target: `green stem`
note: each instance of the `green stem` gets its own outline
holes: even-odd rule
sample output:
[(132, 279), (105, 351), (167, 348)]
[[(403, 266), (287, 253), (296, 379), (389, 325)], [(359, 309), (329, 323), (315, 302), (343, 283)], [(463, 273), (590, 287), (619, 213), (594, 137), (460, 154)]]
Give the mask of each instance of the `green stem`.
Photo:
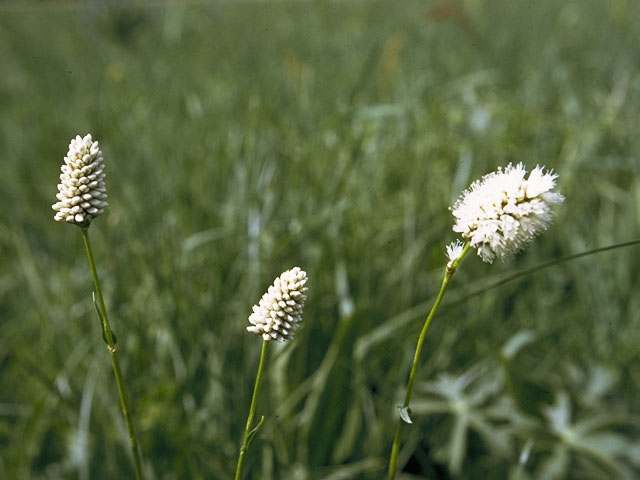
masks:
[(269, 340), (263, 340), (261, 354), (253, 392), (243, 440), (240, 450), (234, 480), (241, 480), (244, 461), (249, 445), (253, 437), (264, 420), (263, 416), (256, 427), (252, 429), (252, 426), (255, 414), (260, 382), (263, 372)]
[(82, 234), (94, 282), (98, 304), (100, 312), (103, 338), (107, 345), (111, 360), (116, 380), (122, 410), (125, 420), (128, 432), (130, 446), (133, 459), (136, 478), (138, 480), (142, 479), (140, 454), (139, 453), (136, 435), (127, 395), (117, 355), (117, 350), (112, 331), (109, 324), (106, 308), (101, 290), (97, 272), (88, 234), (88, 226), (82, 229)]
[[(467, 241), (462, 252), (456, 260), (447, 265), (441, 287), (433, 306), (426, 319), (419, 337), (416, 348), (408, 382), (402, 410), (407, 410), (409, 406), (422, 348), (428, 329), (443, 298), (450, 281), (460, 262), (470, 249), (470, 245)], [(396, 427), (390, 458), (387, 476), (388, 480), (395, 480), (397, 460), (401, 436), (402, 426), (404, 421), (401, 416)]]

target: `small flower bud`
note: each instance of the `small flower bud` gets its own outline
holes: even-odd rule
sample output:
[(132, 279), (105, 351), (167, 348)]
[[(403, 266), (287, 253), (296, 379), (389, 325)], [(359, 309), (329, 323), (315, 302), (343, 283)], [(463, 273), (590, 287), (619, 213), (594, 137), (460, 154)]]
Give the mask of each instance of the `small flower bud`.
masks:
[(61, 167), (60, 182), (58, 186), (57, 202), (51, 206), (56, 212), (54, 219), (58, 221), (63, 221), (83, 227), (88, 227), (92, 219), (101, 214), (108, 203), (106, 202), (107, 196), (104, 180), (105, 176), (102, 153), (97, 142), (92, 140), (91, 134), (87, 134), (84, 138), (78, 136), (70, 142), (68, 152)]
[(459, 240), (457, 240), (446, 246), (446, 255), (449, 260), (446, 266), (448, 270), (452, 270), (454, 262), (456, 262), (462, 254), (464, 248), (464, 244)]

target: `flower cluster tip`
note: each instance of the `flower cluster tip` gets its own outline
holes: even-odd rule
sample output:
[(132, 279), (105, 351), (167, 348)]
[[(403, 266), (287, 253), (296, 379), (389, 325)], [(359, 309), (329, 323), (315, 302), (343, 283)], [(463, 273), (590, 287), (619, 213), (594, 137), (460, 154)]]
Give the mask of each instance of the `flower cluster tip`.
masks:
[(260, 300), (258, 305), (254, 305), (249, 319), (250, 325), (246, 328), (250, 332), (260, 334), (264, 340), (273, 340), (282, 341), (291, 340), (301, 323), (303, 307), (306, 299), (306, 288), (307, 276), (298, 266), (284, 272), (278, 277), (274, 281)]
[(61, 167), (60, 182), (58, 186), (57, 202), (51, 206), (56, 212), (54, 219), (58, 221), (63, 221), (83, 227), (88, 227), (93, 219), (102, 213), (107, 205), (107, 194), (104, 180), (105, 176), (103, 158), (98, 142), (93, 140), (91, 134), (87, 134), (85, 137), (77, 136), (70, 142), (68, 152)]

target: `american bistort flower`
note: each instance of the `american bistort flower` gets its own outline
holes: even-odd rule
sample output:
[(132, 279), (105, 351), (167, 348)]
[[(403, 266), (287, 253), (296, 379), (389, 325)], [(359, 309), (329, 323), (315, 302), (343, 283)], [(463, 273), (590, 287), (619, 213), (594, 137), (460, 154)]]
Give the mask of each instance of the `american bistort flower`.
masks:
[(457, 240), (446, 246), (446, 255), (449, 261), (446, 267), (451, 268), (453, 264), (461, 255), (464, 249), (464, 243), (459, 240)]
[(107, 205), (104, 167), (102, 154), (97, 141), (93, 141), (91, 135), (87, 134), (84, 138), (78, 136), (70, 142), (68, 152), (61, 167), (60, 182), (58, 186), (59, 193), (55, 196), (60, 200), (51, 207), (57, 212), (53, 218), (57, 221), (65, 221), (83, 227), (88, 226), (93, 218), (101, 214)]
[(307, 277), (306, 272), (297, 267), (295, 267), (282, 273), (274, 282), (260, 300), (258, 305), (253, 305), (253, 312), (249, 317), (250, 326), (246, 330), (261, 335), (265, 341), (274, 339), (280, 341), (290, 340), (301, 323), (303, 306), (304, 306)]
[(505, 259), (525, 248), (536, 236), (547, 228), (553, 217), (551, 206), (562, 202), (564, 198), (560, 193), (551, 191), (555, 187), (557, 175), (551, 171), (545, 172), (543, 167), (537, 166), (527, 175), (524, 165), (520, 163), (515, 166), (509, 165), (485, 176), (480, 180), (473, 183), (461, 196), (451, 209), (456, 221), (453, 230), (462, 234), (463, 238), (469, 242), (483, 261), (491, 263), (495, 258)]

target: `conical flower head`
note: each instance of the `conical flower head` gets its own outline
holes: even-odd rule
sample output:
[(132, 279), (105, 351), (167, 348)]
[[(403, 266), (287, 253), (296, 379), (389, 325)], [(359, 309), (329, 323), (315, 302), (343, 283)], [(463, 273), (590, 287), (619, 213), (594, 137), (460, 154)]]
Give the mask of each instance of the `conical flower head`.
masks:
[(303, 308), (306, 297), (304, 293), (308, 290), (305, 286), (307, 279), (306, 272), (297, 267), (295, 267), (282, 273), (273, 283), (262, 297), (257, 305), (253, 305), (253, 312), (248, 319), (251, 325), (247, 327), (247, 331), (259, 334), (266, 340), (286, 341), (292, 339), (301, 322)]
[(96, 216), (100, 215), (108, 204), (105, 200), (107, 199), (103, 158), (98, 142), (92, 140), (91, 134), (87, 134), (84, 138), (78, 136), (70, 141), (68, 152), (61, 167), (60, 182), (58, 186), (57, 202), (51, 206), (56, 212), (54, 219), (58, 221), (63, 221), (83, 227), (87, 227)]
[(491, 263), (495, 258), (505, 259), (527, 247), (539, 233), (547, 229), (553, 217), (552, 205), (562, 203), (564, 197), (559, 193), (551, 191), (555, 188), (557, 175), (550, 171), (545, 172), (544, 167), (536, 166), (528, 176), (523, 163), (514, 166), (509, 165), (485, 176), (480, 180), (473, 183), (461, 196), (451, 209), (456, 221), (453, 230), (462, 234), (463, 238), (471, 244), (483, 261)]

